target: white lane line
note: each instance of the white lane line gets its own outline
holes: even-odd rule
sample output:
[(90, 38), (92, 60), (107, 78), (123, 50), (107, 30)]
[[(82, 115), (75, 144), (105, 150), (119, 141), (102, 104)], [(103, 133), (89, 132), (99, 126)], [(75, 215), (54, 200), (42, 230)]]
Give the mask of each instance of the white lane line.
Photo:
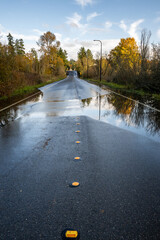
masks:
[(0, 109), (0, 113), (1, 112), (7, 109), (20, 103), (36, 95), (40, 93), (41, 92), (38, 92), (34, 94), (21, 100), (6, 107), (2, 109)]
[(153, 110), (160, 112), (160, 110), (150, 106), (141, 102), (137, 100), (135, 100), (126, 96), (123, 95), (115, 92), (109, 89), (108, 88), (109, 91), (115, 94), (127, 99), (135, 102), (136, 103), (140, 104)]

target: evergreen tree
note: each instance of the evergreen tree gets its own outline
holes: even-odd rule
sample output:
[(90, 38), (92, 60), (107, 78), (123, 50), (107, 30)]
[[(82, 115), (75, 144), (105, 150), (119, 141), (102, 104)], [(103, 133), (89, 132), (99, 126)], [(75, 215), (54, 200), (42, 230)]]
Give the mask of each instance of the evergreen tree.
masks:
[(88, 59), (93, 60), (93, 55), (90, 49), (87, 49), (86, 54), (86, 55)]
[(10, 33), (7, 35), (8, 40), (8, 44), (9, 50), (8, 49), (9, 54), (14, 55), (15, 51), (15, 45), (13, 37)]
[(17, 55), (25, 55), (25, 51), (23, 39), (16, 39), (15, 44), (15, 51)]
[(82, 60), (82, 59), (86, 57), (86, 51), (84, 47), (81, 47), (78, 53), (78, 59)]
[(66, 50), (63, 50), (61, 47), (58, 51), (57, 55), (62, 59), (63, 59), (63, 60), (65, 67), (68, 67), (69, 63), (68, 65), (67, 55), (68, 55)]

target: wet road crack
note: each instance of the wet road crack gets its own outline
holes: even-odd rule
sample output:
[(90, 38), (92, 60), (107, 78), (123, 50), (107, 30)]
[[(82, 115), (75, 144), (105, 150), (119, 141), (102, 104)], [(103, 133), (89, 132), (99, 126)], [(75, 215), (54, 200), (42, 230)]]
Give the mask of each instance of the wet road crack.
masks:
[(48, 144), (51, 139), (52, 138), (48, 138), (48, 140), (47, 138), (44, 144), (43, 147), (44, 150), (48, 145)]

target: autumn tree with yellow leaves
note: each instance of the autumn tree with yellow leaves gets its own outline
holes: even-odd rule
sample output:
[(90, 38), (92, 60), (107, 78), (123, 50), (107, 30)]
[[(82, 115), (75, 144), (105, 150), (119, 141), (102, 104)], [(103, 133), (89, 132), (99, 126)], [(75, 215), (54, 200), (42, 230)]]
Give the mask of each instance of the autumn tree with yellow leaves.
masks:
[(56, 36), (49, 31), (40, 36), (38, 43), (39, 48), (39, 53), (34, 49), (32, 47), (31, 51), (26, 53), (25, 50), (23, 39), (18, 39), (14, 40), (13, 36), (9, 33), (7, 37), (8, 39), (8, 44), (2, 44), (0, 41), (0, 99), (4, 96), (9, 96), (13, 95), (15, 90), (20, 89), (26, 86), (35, 85), (48, 80), (55, 76), (65, 76), (65, 70), (67, 67), (67, 52), (60, 48), (60, 42), (56, 40)]
[(137, 75), (139, 71), (140, 61), (140, 54), (138, 48), (138, 47), (134, 38), (128, 38), (124, 39), (121, 39), (119, 44), (112, 50), (111, 51), (108, 58), (109, 62), (114, 70), (115, 80), (117, 80), (117, 82), (126, 83), (133, 83), (136, 79), (136, 75)]

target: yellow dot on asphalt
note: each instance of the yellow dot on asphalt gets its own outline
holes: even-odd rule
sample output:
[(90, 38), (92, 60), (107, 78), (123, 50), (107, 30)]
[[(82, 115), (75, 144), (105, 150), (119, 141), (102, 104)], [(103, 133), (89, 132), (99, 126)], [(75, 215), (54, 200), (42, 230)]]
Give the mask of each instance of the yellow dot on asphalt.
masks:
[(80, 141), (76, 141), (77, 144), (80, 144)]
[(76, 160), (80, 160), (80, 157), (75, 157), (74, 159)]
[(78, 133), (81, 132), (79, 131), (81, 130), (78, 130), (74, 132)]
[(76, 187), (80, 185), (79, 182), (74, 182), (73, 181), (72, 186)]
[(67, 238), (77, 238), (78, 236), (78, 232), (76, 231), (66, 231), (65, 236)]
[(76, 123), (76, 125), (80, 125), (80, 123)]

